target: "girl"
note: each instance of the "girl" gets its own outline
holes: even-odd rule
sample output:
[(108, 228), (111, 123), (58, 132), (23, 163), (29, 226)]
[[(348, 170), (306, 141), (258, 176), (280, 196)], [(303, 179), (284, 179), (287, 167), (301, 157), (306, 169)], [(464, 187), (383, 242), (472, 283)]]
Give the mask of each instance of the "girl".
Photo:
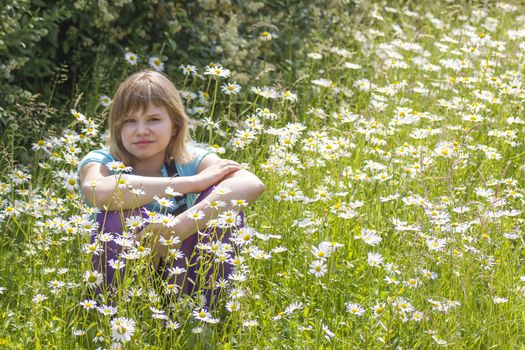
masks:
[[(166, 75), (153, 71), (143, 71), (132, 75), (119, 86), (110, 109), (108, 147), (88, 153), (79, 163), (79, 176), (82, 195), (90, 205), (99, 209), (97, 216), (98, 229), (91, 235), (94, 268), (104, 276), (104, 282), (97, 290), (97, 295), (109, 287), (115, 290), (117, 279), (123, 279), (126, 261), (140, 258), (151, 251), (154, 266), (161, 274), (169, 291), (189, 293), (204, 289), (209, 303), (217, 280), (227, 279), (235, 254), (229, 240), (234, 230), (242, 226), (243, 215), (235, 216), (235, 210), (258, 199), (266, 188), (254, 174), (242, 169), (237, 162), (218, 158), (215, 154), (191, 144), (188, 128), (188, 120), (178, 91)], [(218, 267), (205, 266), (210, 256)], [(149, 241), (150, 245), (144, 245), (143, 241)]]

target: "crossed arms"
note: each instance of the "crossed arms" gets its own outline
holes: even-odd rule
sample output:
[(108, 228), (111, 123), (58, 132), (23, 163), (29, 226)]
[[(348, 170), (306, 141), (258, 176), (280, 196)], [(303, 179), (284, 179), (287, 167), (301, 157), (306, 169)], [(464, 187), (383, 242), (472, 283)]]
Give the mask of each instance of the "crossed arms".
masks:
[[(134, 209), (145, 205), (153, 201), (155, 196), (163, 197), (168, 186), (176, 192), (184, 194), (201, 192), (213, 185), (223, 185), (232, 191), (222, 195), (213, 192), (206, 198), (208, 202), (219, 200), (225, 201), (226, 205), (222, 210), (229, 210), (234, 208), (230, 200), (244, 200), (249, 204), (260, 198), (266, 187), (255, 174), (241, 169), (239, 164), (233, 161), (222, 159), (214, 154), (208, 154), (201, 162), (195, 176), (172, 177), (155, 177), (132, 175), (110, 175), (105, 165), (98, 163), (89, 163), (82, 167), (80, 171), (81, 190), (86, 199), (92, 206), (106, 210)], [(212, 215), (212, 209), (205, 201), (198, 203), (187, 211), (202, 211), (205, 215), (198, 221), (191, 219), (183, 213), (176, 218), (180, 221), (174, 228), (176, 235), (183, 241), (198, 229), (203, 229)], [(128, 187), (135, 188), (141, 187), (145, 193), (141, 197), (129, 191)], [(163, 236), (169, 236), (173, 231), (166, 228), (156, 227)], [(117, 187), (124, 181), (123, 191), (116, 191)], [(118, 196), (114, 195), (118, 192)]]

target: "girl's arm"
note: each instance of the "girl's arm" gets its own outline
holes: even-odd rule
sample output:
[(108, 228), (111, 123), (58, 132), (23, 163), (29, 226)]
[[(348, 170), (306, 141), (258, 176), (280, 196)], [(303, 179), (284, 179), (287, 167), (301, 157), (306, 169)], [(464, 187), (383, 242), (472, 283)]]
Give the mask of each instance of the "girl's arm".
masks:
[[(201, 192), (232, 172), (240, 169), (239, 164), (232, 161), (222, 160), (203, 170), (194, 176), (168, 177), (152, 177), (122, 174), (118, 175), (110, 175), (109, 171), (104, 164), (93, 162), (87, 164), (80, 169), (80, 177), (81, 190), (86, 199), (92, 206), (107, 210), (134, 209), (145, 205), (153, 201), (155, 196), (165, 196), (166, 187), (171, 187), (175, 191), (183, 194)], [(134, 188), (143, 190), (143, 194), (138, 196), (129, 190)]]
[[(173, 231), (183, 241), (198, 230), (203, 230), (211, 218), (217, 216), (216, 210), (211, 208), (206, 202), (212, 202), (218, 200), (226, 201), (226, 206), (220, 210), (223, 212), (231, 209), (238, 210), (240, 209), (231, 203), (232, 200), (244, 200), (248, 203), (252, 203), (260, 197), (265, 190), (265, 186), (255, 174), (245, 170), (239, 170), (226, 175), (218, 185), (226, 187), (232, 191), (222, 195), (212, 192), (205, 200), (198, 203), (183, 213), (179, 214), (176, 218), (180, 221), (172, 228), (164, 228), (156, 224), (155, 230), (167, 238), (173, 235)], [(209, 168), (221, 160), (217, 155), (208, 155), (202, 161), (199, 167), (199, 171), (204, 171), (208, 166)], [(194, 211), (201, 211), (205, 214), (201, 219), (197, 221), (186, 215)]]

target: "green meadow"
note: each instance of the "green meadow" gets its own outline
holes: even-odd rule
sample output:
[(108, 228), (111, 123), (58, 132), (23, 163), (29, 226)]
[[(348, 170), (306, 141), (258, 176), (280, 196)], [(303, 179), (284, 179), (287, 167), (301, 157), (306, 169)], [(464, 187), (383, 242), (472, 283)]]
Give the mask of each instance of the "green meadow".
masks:
[[(95, 73), (83, 77), (87, 89), (76, 89), (62, 106), (53, 105), (52, 98), (43, 102), (49, 115), (60, 115), (61, 124), (34, 130), (13, 118), (2, 132), (2, 170), (0, 174), (0, 348), (19, 349), (525, 349), (524, 141), (525, 109), (525, 7), (520, 3), (427, 1), (399, 4), (393, 1), (339, 1), (339, 8), (351, 7), (351, 17), (318, 14), (299, 54), (292, 59), (277, 49), (302, 32), (285, 31), (289, 19), (283, 18), (281, 28), (254, 26), (252, 39), (258, 50), (257, 65), (248, 56), (245, 70), (233, 64), (234, 49), (223, 61), (204, 62), (162, 52), (143, 52), (131, 46), (121, 48), (110, 82)], [(79, 197), (77, 165), (85, 154), (106, 144), (108, 113), (115, 88), (127, 75), (144, 68), (164, 71), (179, 89), (190, 119), (193, 139), (224, 158), (235, 160), (259, 177), (267, 187), (261, 199), (244, 209), (247, 227), (234, 233), (226, 262), (213, 260), (220, 250), (212, 245), (199, 247), (213, 264), (232, 264), (235, 271), (223, 284), (216, 306), (207, 310), (199, 297), (177, 294), (177, 288), (162, 282), (151, 268), (152, 253), (139, 243), (129, 245), (123, 263), (127, 269), (114, 297), (94, 295), (101, 278), (92, 267), (92, 255), (100, 253), (100, 243), (89, 240), (96, 228), (92, 209)], [(36, 135), (24, 148), (16, 138), (26, 132)], [(51, 96), (58, 83), (50, 81), (44, 96)], [(1, 112), (14, 101), (4, 99)], [(103, 51), (97, 64), (104, 65)]]

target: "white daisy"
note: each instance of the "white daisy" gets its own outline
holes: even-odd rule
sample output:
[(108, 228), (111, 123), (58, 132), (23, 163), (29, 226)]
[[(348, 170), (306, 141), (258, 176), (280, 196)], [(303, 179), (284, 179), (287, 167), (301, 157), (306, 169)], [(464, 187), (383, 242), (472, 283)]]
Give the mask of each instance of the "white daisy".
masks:
[(131, 338), (135, 332), (135, 321), (131, 319), (123, 317), (119, 317), (114, 319), (111, 321), (112, 335), (113, 340), (119, 342), (128, 342)]
[(148, 64), (150, 67), (158, 72), (162, 72), (164, 69), (164, 63), (157, 57), (150, 57), (148, 60)]
[(353, 303), (347, 303), (345, 304), (346, 310), (347, 312), (357, 316), (363, 316), (365, 312), (365, 309), (361, 306), (359, 304)]
[(126, 52), (125, 55), (125, 59), (128, 63), (132, 65), (136, 65), (138, 60), (138, 56), (134, 53), (130, 52)]
[(105, 95), (102, 95), (99, 101), (101, 105), (105, 107), (109, 107), (112, 102), (112, 100), (109, 96)]

